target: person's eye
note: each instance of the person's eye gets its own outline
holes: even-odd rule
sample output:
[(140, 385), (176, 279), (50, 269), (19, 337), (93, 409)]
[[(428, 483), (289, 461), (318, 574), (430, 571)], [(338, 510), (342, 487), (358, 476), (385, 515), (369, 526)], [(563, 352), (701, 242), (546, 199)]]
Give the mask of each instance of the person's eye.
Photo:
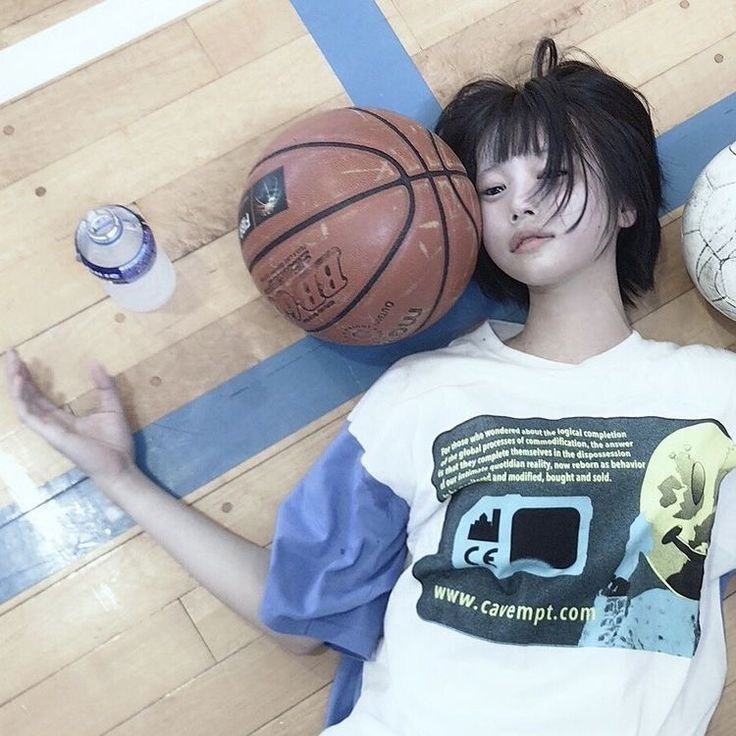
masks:
[(494, 196), (499, 193), (505, 189), (505, 185), (498, 185), (485, 188), (480, 191), (481, 196)]

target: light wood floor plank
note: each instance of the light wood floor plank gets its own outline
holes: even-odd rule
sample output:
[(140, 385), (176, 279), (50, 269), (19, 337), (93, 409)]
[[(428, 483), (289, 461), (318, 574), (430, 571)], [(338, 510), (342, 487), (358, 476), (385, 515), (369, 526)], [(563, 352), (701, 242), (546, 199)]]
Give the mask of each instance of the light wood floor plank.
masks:
[(26, 428), (19, 428), (9, 432), (0, 438), (0, 497), (9, 502), (17, 502), (21, 508), (27, 509), (23, 499), (31, 495), (29, 489), (40, 486), (49, 480), (58, 477), (70, 469), (71, 463), (54, 451), (50, 451), (47, 444)]
[[(26, 38), (97, 4), (101, 0), (53, 0), (53, 4), (40, 10), (39, 12), (21, 19), (11, 25), (0, 29), (0, 48), (16, 43)], [(27, 5), (32, 7), (32, 3), (23, 3)]]
[(95, 736), (125, 720), (207, 669), (214, 661), (179, 602), (175, 602), (123, 634), (111, 640), (0, 707), (0, 732), (17, 736)]
[(252, 736), (314, 736), (322, 729), (329, 693), (329, 687), (324, 687), (292, 708), (279, 715), (269, 723), (253, 732)]
[(442, 0), (394, 0), (395, 5), (406, 25), (416, 39), (421, 49), (426, 49), (448, 37), (484, 19), (492, 16), (515, 2), (515, 0), (461, 0), (449, 3)]
[(379, 8), (404, 48), (409, 55), (413, 56), (421, 51), (421, 47), (417, 39), (409, 25), (399, 11), (394, 0), (377, 0), (376, 4)]
[(725, 348), (736, 342), (736, 322), (729, 320), (707, 304), (694, 287), (680, 296), (668, 302), (656, 311), (634, 323), (635, 328), (645, 337), (655, 339), (672, 341), (685, 345), (699, 343)]
[(728, 669), (726, 679), (726, 686), (730, 686), (736, 683), (736, 595), (731, 594), (726, 597), (723, 606), (725, 637), (727, 643), (728, 655)]
[(223, 604), (205, 589), (199, 586), (182, 597), (181, 602), (217, 662), (222, 661), (258, 638), (263, 634), (260, 630), (250, 625), (242, 618)]
[(215, 79), (219, 76), (186, 23), (182, 21), (71, 74), (6, 106), (0, 114), (4, 126), (11, 125), (13, 135), (5, 135), (0, 149), (0, 188), (19, 180), (118, 130)]
[(0, 7), (0, 28), (4, 28), (14, 23), (16, 23), (43, 11), (49, 8), (58, 2), (58, 0), (5, 0)]
[(640, 89), (651, 105), (657, 132), (664, 132), (680, 122), (684, 121), (734, 92), (734, 79), (736, 79), (736, 33), (732, 33), (714, 44), (673, 67), (666, 72), (643, 84)]
[(132, 719), (109, 732), (108, 736), (150, 736), (168, 734), (185, 734), (189, 736), (223, 736), (231, 734), (248, 734), (272, 720), (273, 716), (300, 702), (306, 697), (322, 689), (332, 678), (337, 659), (335, 653), (328, 651), (317, 656), (299, 657), (286, 653), (267, 637), (262, 637), (140, 713)]
[(736, 596), (732, 592), (724, 604), (725, 631), (728, 650), (728, 670), (725, 688), (720, 702), (707, 732), (707, 736), (732, 736), (736, 722)]
[(132, 628), (196, 586), (192, 578), (166, 553), (146, 535), (139, 534), (122, 548), (112, 551), (0, 616), (0, 638), (3, 654), (3, 666), (0, 670), (0, 703), (5, 703), (95, 650), (106, 642)]
[(191, 15), (187, 21), (221, 74), (225, 74), (287, 43), (307, 34), (307, 30), (289, 0), (222, 0), (217, 3)]
[(711, 722), (707, 732), (707, 736), (733, 736), (734, 730), (734, 724), (736, 724), (736, 682), (725, 688), (725, 689), (720, 703)]
[[(684, 4), (666, 0), (659, 0), (648, 7), (623, 19), (614, 26), (586, 39), (582, 47), (600, 62), (608, 67), (618, 76), (634, 86), (639, 86), (715, 44), (731, 33), (736, 25), (736, 4), (731, 0), (692, 1)], [(642, 28), (646, 28), (648, 32), (642, 34)]]
[(535, 43), (544, 35), (553, 35), (560, 48), (581, 44), (588, 38), (619, 23), (630, 15), (652, 4), (656, 0), (623, 0), (613, 3), (600, 0), (586, 0), (574, 3), (563, 0), (541, 3), (536, 0), (519, 0), (431, 46), (414, 58), (417, 65), (442, 105), (446, 104), (451, 96), (467, 81), (481, 75), (491, 74), (508, 80), (528, 75)]

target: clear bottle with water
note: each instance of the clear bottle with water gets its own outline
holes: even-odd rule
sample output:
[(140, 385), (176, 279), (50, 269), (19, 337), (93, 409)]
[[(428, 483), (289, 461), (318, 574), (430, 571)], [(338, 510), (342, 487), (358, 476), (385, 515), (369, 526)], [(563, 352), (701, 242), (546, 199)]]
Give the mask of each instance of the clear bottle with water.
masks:
[(120, 205), (106, 205), (90, 210), (78, 225), (75, 237), (77, 257), (91, 273), (103, 280), (105, 290), (119, 305), (132, 311), (152, 311), (164, 305), (172, 295), (176, 284), (176, 272), (165, 251), (157, 247), (151, 230), (143, 218), (128, 208)]

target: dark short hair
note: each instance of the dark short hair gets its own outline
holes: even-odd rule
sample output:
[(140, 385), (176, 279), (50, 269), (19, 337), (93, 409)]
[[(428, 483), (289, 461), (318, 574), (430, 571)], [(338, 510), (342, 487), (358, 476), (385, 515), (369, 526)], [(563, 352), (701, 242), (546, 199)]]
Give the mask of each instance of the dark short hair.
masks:
[[(530, 80), (515, 86), (497, 78), (485, 77), (464, 85), (444, 109), (435, 130), (459, 156), (472, 181), (476, 181), (478, 156), (488, 153), (494, 161), (503, 162), (514, 156), (540, 152), (540, 142), (547, 142), (548, 154), (537, 195), (543, 197), (560, 184), (553, 174), (562, 169), (569, 171), (560, 207), (568, 201), (575, 183), (575, 162), (582, 163), (587, 198), (589, 173), (598, 176), (606, 193), (610, 226), (614, 224), (619, 208), (625, 204), (636, 209), (636, 221), (631, 227), (620, 229), (616, 245), (617, 274), (623, 303), (632, 307), (636, 298), (654, 286), (654, 268), (661, 241), (659, 213), (662, 203), (662, 177), (649, 105), (640, 92), (602, 70), (595, 62), (569, 59), (558, 62), (557, 47), (552, 39), (542, 38), (534, 53)], [(527, 286), (507, 275), (493, 263), (485, 250), (481, 249), (475, 273), (476, 280), (489, 296), (510, 299), (523, 306), (528, 306), (529, 295)]]

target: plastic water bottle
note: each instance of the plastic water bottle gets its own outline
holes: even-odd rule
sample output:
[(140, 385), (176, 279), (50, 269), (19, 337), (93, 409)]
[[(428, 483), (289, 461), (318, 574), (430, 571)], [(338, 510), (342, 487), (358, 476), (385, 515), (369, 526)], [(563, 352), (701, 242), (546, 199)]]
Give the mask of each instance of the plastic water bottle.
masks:
[(167, 302), (174, 290), (176, 282), (176, 272), (165, 251), (157, 247), (151, 230), (143, 218), (131, 210), (121, 205), (105, 205), (89, 211), (78, 225), (75, 237), (75, 246), (78, 258), (92, 274), (103, 280), (105, 290), (119, 305), (130, 310), (143, 312), (155, 310)]

